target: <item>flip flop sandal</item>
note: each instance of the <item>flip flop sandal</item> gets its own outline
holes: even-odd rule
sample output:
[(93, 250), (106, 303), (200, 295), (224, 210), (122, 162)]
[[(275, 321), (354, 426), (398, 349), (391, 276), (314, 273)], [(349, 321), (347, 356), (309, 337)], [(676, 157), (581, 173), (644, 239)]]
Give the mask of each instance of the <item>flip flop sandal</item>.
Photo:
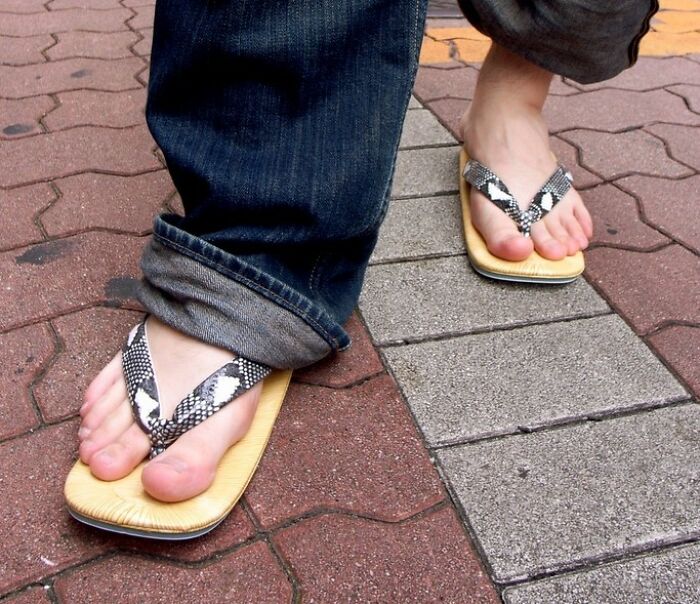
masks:
[(483, 238), (471, 222), (469, 198), (470, 185), (475, 187), (514, 221), (523, 235), (529, 237), (532, 224), (544, 217), (563, 197), (571, 187), (572, 179), (570, 174), (560, 165), (534, 197), (527, 210), (521, 210), (517, 202), (503, 182), (488, 168), (476, 160), (469, 158), (463, 148), (460, 153), (460, 193), (466, 248), (470, 262), (477, 272), (492, 279), (530, 283), (562, 284), (574, 281), (584, 271), (584, 261), (582, 251), (557, 261), (544, 258), (535, 251), (526, 259), (521, 261), (511, 261), (496, 257), (490, 253)]
[(164, 540), (184, 540), (202, 535), (213, 529), (228, 515), (243, 493), (254, 473), (265, 449), (291, 377), (291, 371), (273, 371), (268, 367), (242, 357), (237, 357), (210, 375), (178, 404), (171, 420), (162, 417), (157, 383), (148, 343), (145, 321), (132, 329), (122, 352), (122, 364), (129, 398), (136, 423), (148, 435), (151, 442), (150, 458), (160, 454), (181, 435), (194, 427), (254, 386), (259, 380), (264, 380), (261, 396), (252, 424), (246, 435), (226, 452), (219, 464), (214, 481), (206, 491), (188, 500), (174, 503), (161, 502), (149, 496), (142, 487), (141, 476), (145, 461), (124, 478), (113, 481), (102, 481), (92, 475), (88, 466), (78, 460), (67, 477), (64, 491), (70, 514), (83, 523), (117, 533)]

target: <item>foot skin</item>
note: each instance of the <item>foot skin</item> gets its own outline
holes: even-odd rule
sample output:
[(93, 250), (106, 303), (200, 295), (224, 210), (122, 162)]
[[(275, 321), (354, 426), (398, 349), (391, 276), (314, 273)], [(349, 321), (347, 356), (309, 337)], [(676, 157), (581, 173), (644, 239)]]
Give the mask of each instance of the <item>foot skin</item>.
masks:
[[(185, 433), (163, 453), (152, 460), (143, 468), (142, 481), (145, 489), (151, 496), (162, 501), (175, 502), (194, 497), (208, 488), (214, 478), (218, 463), (229, 447), (244, 436), (251, 424), (260, 396), (263, 383), (258, 383), (250, 390), (193, 429)], [(133, 419), (124, 381), (119, 352), (86, 389), (85, 402), (80, 411), (82, 419), (79, 431), (80, 458), (97, 478), (110, 481), (127, 476), (150, 452), (150, 441)], [(234, 357), (230, 352), (208, 345), (176, 331), (150, 316), (147, 323), (149, 343), (160, 390), (161, 405), (165, 417), (170, 417), (177, 403), (210, 374)]]
[[(526, 209), (534, 195), (555, 170), (557, 166), (550, 149), (548, 130), (541, 114), (551, 80), (552, 74), (494, 44), (481, 70), (474, 97), (469, 110), (462, 118), (460, 125), (467, 153), (488, 167), (501, 178), (522, 208)], [(514, 222), (473, 187), (470, 199), (473, 224), (484, 238), (490, 252), (496, 256), (511, 261), (525, 260), (535, 249), (542, 257), (554, 260), (561, 259), (586, 248), (592, 235), (592, 220), (578, 193), (572, 188), (558, 204), (540, 221), (533, 225), (530, 239), (520, 234)]]

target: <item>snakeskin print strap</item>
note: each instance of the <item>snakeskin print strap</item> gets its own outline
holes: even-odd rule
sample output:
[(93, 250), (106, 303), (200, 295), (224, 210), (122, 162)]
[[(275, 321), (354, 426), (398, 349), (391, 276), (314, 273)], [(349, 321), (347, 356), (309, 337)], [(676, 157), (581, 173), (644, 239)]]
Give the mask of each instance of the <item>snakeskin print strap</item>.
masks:
[(572, 175), (563, 166), (559, 166), (536, 194), (526, 210), (521, 210), (517, 201), (500, 178), (487, 167), (476, 160), (470, 159), (466, 164), (463, 175), (467, 182), (476, 188), (510, 217), (517, 225), (520, 232), (529, 238), (532, 225), (543, 217), (561, 200), (571, 187), (572, 183)]
[(128, 395), (135, 421), (148, 436), (151, 442), (151, 458), (161, 453), (180, 436), (203, 421), (248, 390), (272, 371), (269, 367), (241, 357), (237, 357), (217, 370), (204, 380), (177, 405), (172, 418), (166, 419), (162, 417), (157, 383), (147, 338), (145, 321), (132, 329), (122, 350), (122, 365), (126, 382)]

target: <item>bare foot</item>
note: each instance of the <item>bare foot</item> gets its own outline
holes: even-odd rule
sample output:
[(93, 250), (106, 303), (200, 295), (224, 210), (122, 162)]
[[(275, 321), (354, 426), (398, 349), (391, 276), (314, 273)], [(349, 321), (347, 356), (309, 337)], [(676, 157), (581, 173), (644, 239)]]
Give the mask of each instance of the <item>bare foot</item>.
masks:
[[(461, 127), (467, 153), (492, 170), (506, 185), (517, 200), (522, 209), (526, 209), (533, 197), (557, 167), (549, 145), (548, 130), (541, 113), (551, 79), (551, 74), (494, 44), (482, 68), (473, 102), (461, 121)], [(592, 220), (578, 193), (572, 188), (545, 218), (533, 225), (530, 239), (520, 234), (514, 222), (476, 189), (472, 187), (470, 201), (473, 224), (484, 238), (490, 252), (496, 256), (513, 261), (524, 260), (535, 250), (543, 257), (558, 260), (586, 248), (592, 235)]]
[[(219, 460), (232, 444), (244, 436), (250, 426), (259, 400), (262, 383), (258, 384), (196, 427), (184, 434), (163, 453), (147, 463), (141, 477), (145, 490), (154, 498), (170, 502), (188, 499), (206, 490), (213, 480)], [(124, 477), (149, 454), (150, 440), (134, 421), (127, 395), (119, 352), (86, 389), (85, 403), (81, 409), (82, 420), (79, 432), (81, 460), (88, 465), (95, 476), (103, 480), (114, 480)], [(178, 402), (205, 378), (233, 358), (232, 353), (204, 343), (176, 331), (150, 316), (147, 323), (149, 342), (160, 389), (160, 400), (164, 416), (170, 417)]]

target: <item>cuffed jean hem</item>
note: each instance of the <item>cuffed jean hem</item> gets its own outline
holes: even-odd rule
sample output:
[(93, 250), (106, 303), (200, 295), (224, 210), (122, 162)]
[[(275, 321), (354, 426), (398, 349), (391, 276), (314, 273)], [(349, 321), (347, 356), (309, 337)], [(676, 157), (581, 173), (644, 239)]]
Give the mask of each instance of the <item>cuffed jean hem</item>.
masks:
[(175, 329), (205, 342), (231, 351), (242, 356), (274, 368), (282, 369), (303, 367), (321, 359), (334, 350), (341, 350), (349, 346), (350, 340), (346, 332), (325, 313), (305, 297), (281, 282), (238, 258), (171, 224), (180, 218), (173, 214), (156, 217), (153, 237), (143, 253), (141, 264), (144, 277), (138, 297), (148, 312)]
[(457, 0), (462, 11), (472, 25), (499, 45), (550, 72), (567, 77), (582, 84), (588, 84), (610, 79), (634, 64), (637, 60), (641, 38), (649, 31), (650, 20), (659, 9), (658, 0), (628, 0), (616, 3), (597, 0), (582, 0), (578, 2), (533, 2), (523, 3), (518, 0)]

